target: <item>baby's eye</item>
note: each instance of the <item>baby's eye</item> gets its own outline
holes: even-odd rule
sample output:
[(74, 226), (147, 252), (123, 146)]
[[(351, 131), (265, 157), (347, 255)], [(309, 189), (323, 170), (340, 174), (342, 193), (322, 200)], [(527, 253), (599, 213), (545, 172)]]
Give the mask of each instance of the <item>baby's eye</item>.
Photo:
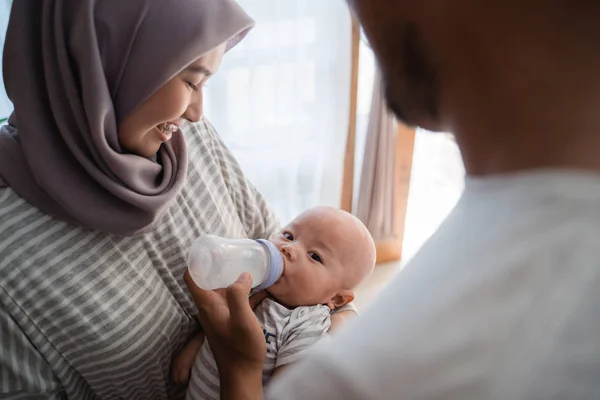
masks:
[(308, 252), (309, 257), (310, 257), (315, 261), (322, 264), (322, 259), (317, 253), (313, 252)]
[(292, 234), (288, 232), (284, 232), (282, 235), (286, 240), (293, 241), (294, 239), (293, 235)]

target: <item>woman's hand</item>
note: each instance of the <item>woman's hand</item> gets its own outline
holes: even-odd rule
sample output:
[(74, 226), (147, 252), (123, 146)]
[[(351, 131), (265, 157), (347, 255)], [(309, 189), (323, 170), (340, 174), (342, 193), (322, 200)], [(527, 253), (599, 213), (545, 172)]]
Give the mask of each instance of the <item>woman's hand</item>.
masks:
[[(248, 297), (251, 287), (252, 280), (250, 274), (243, 274), (235, 283), (225, 290), (207, 291), (198, 288), (186, 270), (184, 279), (198, 309), (200, 322), (204, 330), (219, 369), (222, 385), (226, 384), (224, 390), (242, 384), (262, 389), (261, 377), (266, 355), (266, 343), (263, 330), (252, 310)], [(265, 295), (260, 293), (252, 298), (255, 304), (264, 299)]]

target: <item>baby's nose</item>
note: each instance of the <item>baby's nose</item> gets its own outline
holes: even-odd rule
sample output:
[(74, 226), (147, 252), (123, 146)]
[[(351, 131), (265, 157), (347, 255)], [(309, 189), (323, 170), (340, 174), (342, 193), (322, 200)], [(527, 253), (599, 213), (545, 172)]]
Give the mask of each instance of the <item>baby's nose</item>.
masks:
[(289, 245), (285, 245), (281, 247), (281, 251), (284, 256), (290, 260), (292, 260), (292, 257), (293, 251)]

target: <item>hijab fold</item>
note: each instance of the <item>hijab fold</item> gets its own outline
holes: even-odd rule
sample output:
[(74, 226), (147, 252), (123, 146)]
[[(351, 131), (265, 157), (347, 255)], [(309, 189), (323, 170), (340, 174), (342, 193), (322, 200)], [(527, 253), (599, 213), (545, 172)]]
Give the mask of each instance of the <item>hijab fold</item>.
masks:
[(185, 183), (188, 162), (185, 142), (181, 132), (175, 133), (170, 141), (162, 145), (155, 160), (124, 153), (120, 147), (117, 132), (118, 125), (164, 84), (205, 53), (227, 41), (229, 49), (245, 36), (254, 23), (234, 0), (44, 0), (43, 2), (21, 1), (13, 3), (5, 44), (3, 72), (7, 93), (16, 108), (7, 125), (0, 130), (0, 187), (9, 186), (30, 203), (53, 217), (74, 224), (122, 236), (130, 236), (153, 230)]

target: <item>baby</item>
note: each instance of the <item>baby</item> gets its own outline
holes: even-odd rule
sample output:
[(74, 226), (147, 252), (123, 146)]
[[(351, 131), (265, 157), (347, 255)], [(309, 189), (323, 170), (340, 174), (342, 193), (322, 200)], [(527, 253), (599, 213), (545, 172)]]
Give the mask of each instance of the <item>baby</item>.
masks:
[[(330, 316), (333, 311), (353, 301), (354, 297), (353, 289), (371, 273), (375, 263), (375, 248), (373, 240), (365, 226), (355, 216), (335, 208), (319, 207), (303, 213), (282, 230), (272, 241), (280, 250), (284, 258), (284, 270), (280, 279), (266, 291), (269, 296), (253, 310), (262, 326), (267, 346), (267, 357), (263, 372), (263, 385), (267, 384), (270, 378), (285, 366), (299, 360), (303, 352), (327, 334), (331, 323)], [(175, 360), (173, 367), (174, 380), (178, 383), (186, 383), (191, 372), (186, 399), (219, 399), (219, 380), (218, 371), (208, 343), (203, 343), (203, 335), (191, 340)]]

